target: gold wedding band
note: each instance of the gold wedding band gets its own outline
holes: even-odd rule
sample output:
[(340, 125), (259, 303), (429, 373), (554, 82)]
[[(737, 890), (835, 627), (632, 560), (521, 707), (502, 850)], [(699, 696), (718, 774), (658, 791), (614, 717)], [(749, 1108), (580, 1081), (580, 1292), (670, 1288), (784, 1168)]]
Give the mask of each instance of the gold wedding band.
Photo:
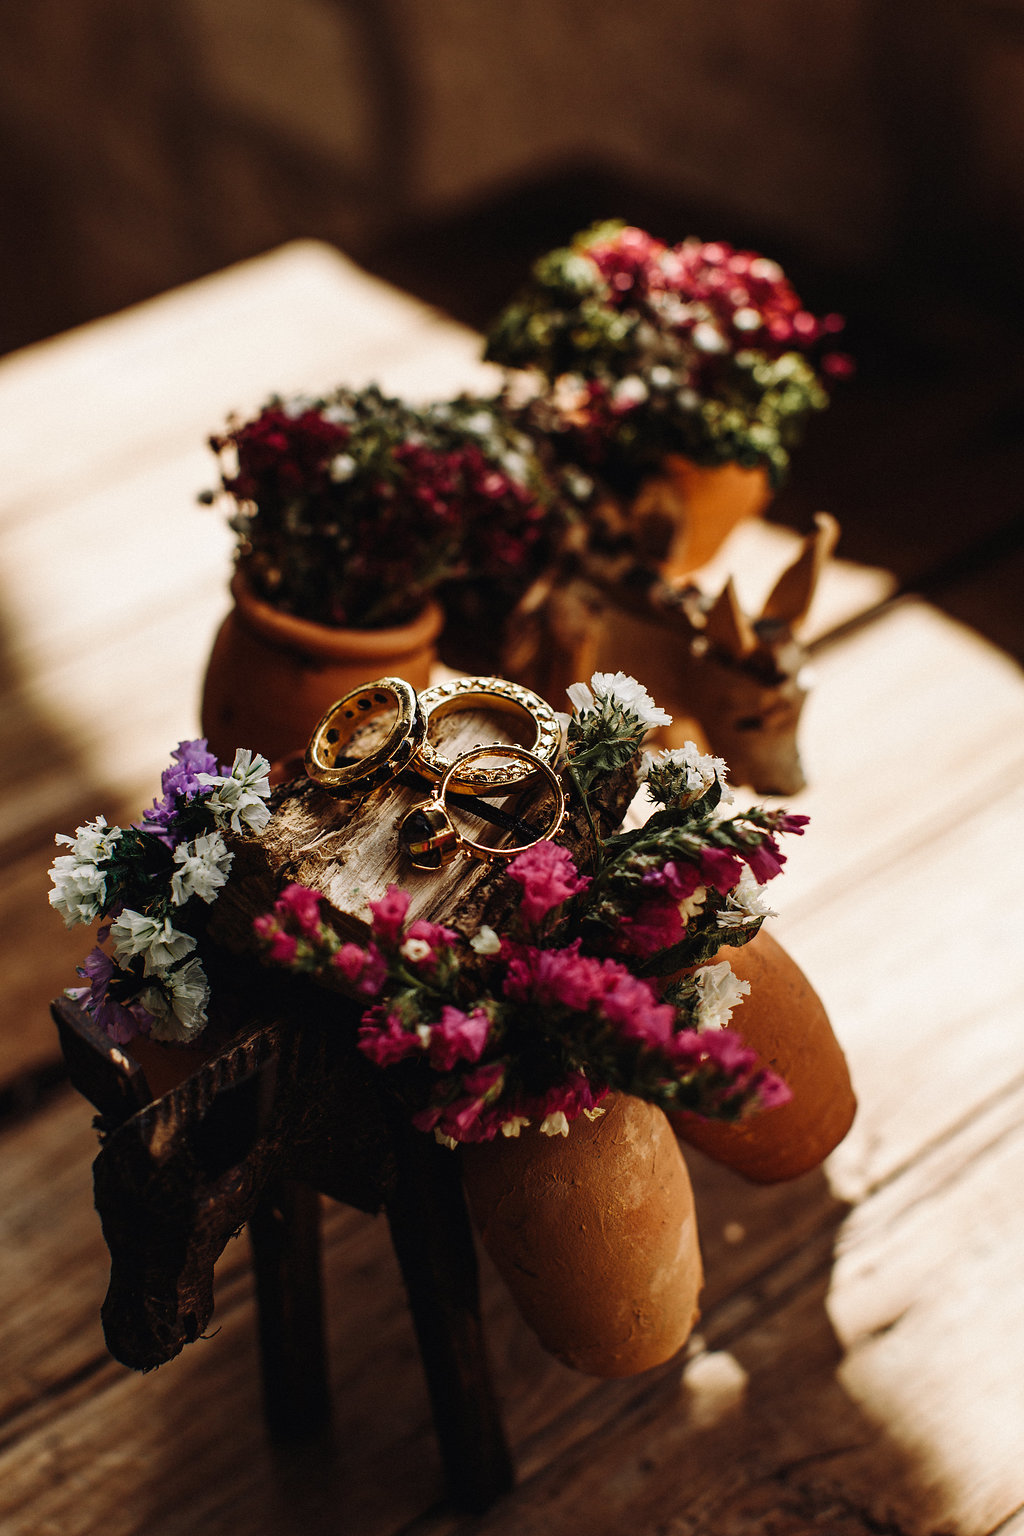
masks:
[[(432, 720), (478, 708), (527, 717), (533, 729), (533, 740), (528, 747), (516, 749), (526, 752), (534, 766), (525, 774), (510, 770), (477, 769), (473, 773), (462, 769), (451, 786), (471, 795), (479, 795), (519, 785), (535, 771), (537, 762), (550, 765), (557, 756), (561, 740), (560, 728), (554, 710), (541, 696), (522, 686), (497, 677), (474, 676), (456, 678), (426, 689), (418, 697), (426, 732)], [(414, 770), (439, 784), (450, 773), (454, 763), (425, 738), (414, 763)], [(458, 760), (464, 763), (469, 754), (464, 752)]]
[[(416, 691), (403, 678), (385, 677), (356, 688), (332, 705), (315, 727), (306, 750), (304, 760), (307, 775), (324, 789), (343, 796), (356, 789), (365, 795), (389, 782), (413, 762), (425, 742), (426, 718), (419, 709)], [(395, 711), (395, 720), (382, 744), (365, 757), (351, 757), (346, 753), (360, 725), (386, 712)]]
[[(399, 843), (413, 865), (419, 869), (436, 870), (443, 868), (460, 854), (486, 861), (509, 861), (538, 843), (556, 835), (563, 823), (566, 810), (566, 800), (560, 779), (547, 762), (525, 748), (493, 744), (473, 748), (456, 758), (434, 789), (429, 800), (407, 812), (399, 827)], [(528, 779), (541, 774), (554, 794), (554, 806), (545, 826), (526, 839), (499, 847), (477, 842), (459, 831), (445, 802), (446, 796), (466, 783), (466, 769), (473, 760), (490, 756), (508, 756), (527, 766), (527, 770), (511, 782), (507, 775), (498, 783), (490, 783), (489, 792), (495, 794), (508, 791), (511, 783), (519, 787)], [(516, 817), (508, 817), (510, 830), (521, 824)]]

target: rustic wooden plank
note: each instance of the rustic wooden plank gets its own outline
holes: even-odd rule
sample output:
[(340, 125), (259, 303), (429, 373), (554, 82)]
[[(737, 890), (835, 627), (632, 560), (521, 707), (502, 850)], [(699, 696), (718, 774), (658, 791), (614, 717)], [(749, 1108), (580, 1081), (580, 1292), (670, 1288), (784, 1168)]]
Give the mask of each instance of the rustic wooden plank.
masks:
[(1019, 962), (1024, 903), (1015, 861), (1008, 854), (1024, 833), (1024, 801), (1012, 790), (984, 802), (941, 835), (926, 828), (860, 881), (818, 885), (814, 907), (786, 913), (775, 931), (823, 991), (837, 1032), (847, 1052), (861, 1108), (852, 1130), (829, 1164), (837, 1193), (853, 1199), (879, 1184), (1024, 1074), (1024, 1049), (1018, 1023), (1024, 1015), (1024, 981)]
[[(1005, 1342), (1015, 1317), (1015, 1281), (1024, 1234), (1016, 1195), (1024, 1153), (1020, 1089), (866, 1202), (843, 1225), (829, 1282), (839, 1209), (815, 1232), (789, 1230), (773, 1192), (731, 1183), (739, 1199), (721, 1201), (724, 1175), (692, 1155), (702, 1220), (710, 1207), (725, 1219), (720, 1251), (742, 1252), (735, 1230), (744, 1217), (783, 1246), (753, 1287), (749, 1275), (737, 1292), (717, 1281), (689, 1360), (633, 1382), (592, 1384), (542, 1357), (485, 1269), (491, 1309), (503, 1310), (507, 1336), (494, 1358), (524, 1480), (479, 1529), (486, 1532), (575, 1531), (581, 1506), (596, 1531), (638, 1530), (725, 1531), (728, 1519), (788, 1511), (794, 1533), (833, 1511), (836, 1531), (865, 1532), (884, 1520), (911, 1536), (942, 1530), (981, 1536), (1021, 1500), (1015, 1440), (990, 1431), (1013, 1407), (1018, 1374)], [(252, 1530), (277, 1536), (299, 1512), (309, 1531), (391, 1532), (427, 1510), (437, 1491), (423, 1402), (394, 1267), (379, 1223), (356, 1217), (328, 1248), (328, 1292), (343, 1303), (332, 1319), (336, 1428), (334, 1444), (269, 1464), (253, 1409), (258, 1392), (246, 1283), (218, 1319), (218, 1335), (146, 1379), (100, 1368), (86, 1396), (66, 1382), (0, 1458), (0, 1508), (20, 1536), (49, 1519), (62, 1531), (187, 1531), (230, 1510)], [(447, 1514), (414, 1525), (423, 1536), (462, 1528)], [(722, 1274), (714, 1239), (705, 1238), (709, 1275)], [(969, 1427), (980, 1385), (987, 1408), (975, 1431)], [(387, 1472), (397, 1456), (403, 1457), (402, 1489)], [(795, 1210), (799, 1185), (781, 1195)]]
[(1024, 675), (1015, 662), (981, 637), (924, 603), (910, 598), (812, 658), (816, 678), (800, 727), (809, 786), (787, 803), (812, 817), (804, 839), (786, 839), (787, 869), (775, 892), (780, 910), (790, 922), (812, 912), (825, 892), (848, 893), (854, 885), (958, 821), (970, 806), (1019, 781), (1019, 763), (1024, 745)]
[(359, 385), (378, 379), (386, 388), (437, 399), (465, 388), (492, 389), (499, 372), (479, 362), (479, 338), (471, 331), (367, 273), (332, 248), (315, 241), (299, 241), (0, 360), (0, 391), (6, 427), (2, 472), (7, 516), (20, 515), (43, 499), (60, 498), (84, 485), (106, 483), (165, 451), (200, 444), (230, 410), (251, 411), (271, 392), (321, 391), (343, 382)]

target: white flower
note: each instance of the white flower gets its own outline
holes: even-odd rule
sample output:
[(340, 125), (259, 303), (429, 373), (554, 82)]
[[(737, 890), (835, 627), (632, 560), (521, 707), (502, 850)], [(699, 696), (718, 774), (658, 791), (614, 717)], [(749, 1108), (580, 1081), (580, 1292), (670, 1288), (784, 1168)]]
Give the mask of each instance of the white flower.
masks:
[(442, 1132), (435, 1126), (434, 1133), (435, 1141), (439, 1144), (453, 1150), (457, 1148), (458, 1142), (453, 1138)]
[(173, 904), (182, 905), (194, 894), (208, 904), (216, 900), (217, 894), (226, 882), (234, 858), (218, 831), (196, 837), (193, 842), (179, 844), (173, 851), (173, 861), (183, 867), (171, 876), (171, 892)]
[(727, 341), (718, 329), (708, 321), (702, 321), (694, 327), (692, 334), (693, 343), (700, 351), (710, 354), (719, 354), (725, 352), (728, 346)]
[(499, 953), (501, 948), (501, 941), (494, 929), (483, 924), (470, 941), (471, 948), (479, 955), (491, 955)]
[(723, 1028), (729, 1021), (733, 1010), (751, 990), (749, 982), (736, 977), (728, 962), (724, 961), (714, 965), (700, 968), (695, 973), (698, 1001), (696, 1024), (697, 1029)]
[(357, 467), (356, 460), (350, 454), (342, 453), (335, 456), (331, 461), (329, 468), (330, 477), (333, 482), (338, 483), (346, 481), (351, 478)]
[(97, 866), (110, 857), (121, 834), (121, 828), (109, 826), (101, 815), (96, 820), (79, 827), (74, 838), (62, 833), (56, 834), (55, 843), (70, 847), (71, 853), (56, 856), (49, 872), (54, 888), (49, 894), (49, 903), (59, 911), (67, 928), (91, 922), (101, 914), (105, 895), (105, 873)]
[[(657, 706), (646, 689), (634, 678), (618, 670), (615, 674), (594, 672), (589, 685), (598, 701), (611, 703), (635, 716), (641, 724), (649, 727), (666, 726), (672, 723), (672, 716)], [(573, 689), (581, 685), (574, 685), (568, 691), (572, 699)]]
[(727, 784), (728, 766), (722, 758), (702, 753), (693, 741), (686, 741), (681, 748), (663, 750), (656, 754), (644, 751), (639, 777), (641, 782), (647, 781), (653, 769), (673, 769), (680, 774), (682, 793), (697, 794), (707, 790), (716, 779), (722, 787), (724, 799), (730, 801), (734, 798)]
[(157, 1041), (187, 1042), (200, 1032), (207, 1022), (207, 1007), (210, 996), (209, 984), (200, 961), (194, 957), (184, 965), (160, 978), (159, 982), (141, 991), (137, 999), (155, 1019), (149, 1034)]
[(585, 683), (578, 682), (569, 686), (566, 691), (574, 710), (578, 715), (595, 708), (595, 701), (590, 689)]
[(743, 873), (736, 887), (729, 894), (726, 907), (715, 915), (718, 927), (736, 927), (756, 919), (777, 916), (776, 912), (769, 906), (766, 891), (759, 885), (748, 867), (744, 866)]
[(627, 375), (616, 383), (611, 394), (611, 400), (614, 407), (626, 409), (639, 404), (647, 399), (649, 391), (642, 378), (637, 375)]
[(190, 935), (174, 929), (169, 919), (158, 920), (125, 907), (110, 928), (110, 938), (117, 959), (126, 966), (137, 955), (144, 956), (144, 975), (164, 976), (174, 964), (196, 947), (196, 939)]
[(547, 1116), (541, 1123), (539, 1129), (541, 1133), (550, 1136), (560, 1135), (564, 1137), (568, 1136), (570, 1127), (564, 1112), (558, 1111)]
[(706, 886), (700, 884), (690, 896), (680, 901), (678, 909), (682, 923), (686, 924), (701, 912), (706, 902), (707, 892)]
[(430, 944), (425, 940), (418, 938), (407, 938), (400, 948), (401, 955), (414, 964), (421, 962), (430, 956), (432, 952)]
[(260, 831), (270, 818), (269, 808), (265, 803), (270, 793), (268, 774), (270, 765), (266, 758), (247, 749), (239, 748), (236, 752), (230, 776), (226, 777), (201, 773), (196, 776), (203, 786), (212, 786), (214, 791), (205, 802), (219, 826), (229, 825), (233, 831), (240, 834), (245, 826), (254, 831)]
[(518, 1138), (522, 1129), (529, 1126), (531, 1122), (528, 1118), (520, 1116), (512, 1116), (509, 1120), (505, 1121), (501, 1124), (501, 1131), (503, 1136), (511, 1138)]

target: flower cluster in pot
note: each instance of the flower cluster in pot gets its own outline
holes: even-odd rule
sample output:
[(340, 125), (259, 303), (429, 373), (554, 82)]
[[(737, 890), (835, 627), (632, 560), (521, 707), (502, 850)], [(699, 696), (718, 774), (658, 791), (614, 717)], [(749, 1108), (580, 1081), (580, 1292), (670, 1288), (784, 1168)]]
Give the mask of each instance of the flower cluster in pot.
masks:
[(371, 936), (365, 945), (342, 940), (329, 923), (318, 892), (292, 884), (255, 924), (267, 961), (335, 985), (365, 1003), (357, 1044), (385, 1072), (419, 1128), (450, 1144), (517, 1135), (529, 1123), (549, 1135), (566, 1134), (579, 1114), (595, 1116), (610, 1090), (728, 1121), (786, 1102), (788, 1088), (726, 1024), (748, 989), (723, 959), (707, 964), (724, 947), (747, 943), (769, 913), (761, 887), (783, 867), (777, 835), (802, 832), (806, 818), (760, 807), (729, 813), (724, 763), (688, 747), (642, 760), (640, 771), (656, 807), (643, 826), (601, 837), (589, 808), (589, 793), (602, 778), (640, 763), (644, 734), (667, 718), (636, 681), (618, 673), (573, 686), (565, 771), (591, 827), (590, 850), (576, 859), (559, 842), (543, 841), (512, 859), (506, 875), (516, 895), (501, 933), (486, 925), (468, 934), (423, 919), (408, 922), (409, 896), (395, 885), (370, 906)]
[(237, 564), (254, 595), (282, 612), (337, 628), (371, 629), (405, 623), (449, 580), (470, 578), (522, 582), (548, 562), (561, 506), (528, 438), (500, 400), (470, 397), (417, 407), (369, 387), (359, 390), (340, 388), (324, 398), (273, 398), (251, 421), (230, 423), (228, 431), (210, 440), (221, 461), (221, 486), (200, 499), (229, 502), (231, 526), (238, 535)]
[(69, 990), (114, 1042), (122, 1045), (142, 1034), (164, 1043), (190, 1043), (207, 1025), (211, 990), (201, 951), (207, 912), (228, 881), (234, 858), (224, 833), (259, 833), (269, 820), (269, 762), (240, 748), (230, 766), (218, 764), (201, 739), (180, 743), (161, 779), (162, 795), (133, 827), (109, 826), (103, 816), (78, 828), (74, 837), (58, 833), (56, 842), (70, 850), (54, 859), (49, 899), (69, 928), (102, 920), (96, 944), (78, 971), (87, 985)]
[(550, 431), (561, 441), (562, 456), (596, 468), (615, 490), (626, 495), (670, 453), (709, 467), (724, 464), (764, 468), (773, 487), (782, 482), (809, 415), (828, 404), (826, 380), (850, 374), (850, 359), (831, 345), (844, 322), (837, 314), (816, 318), (805, 307), (777, 263), (756, 253), (690, 237), (673, 247), (619, 221), (595, 225), (535, 262), (529, 286), (498, 316), (487, 337), (486, 357), (510, 369), (532, 370)]

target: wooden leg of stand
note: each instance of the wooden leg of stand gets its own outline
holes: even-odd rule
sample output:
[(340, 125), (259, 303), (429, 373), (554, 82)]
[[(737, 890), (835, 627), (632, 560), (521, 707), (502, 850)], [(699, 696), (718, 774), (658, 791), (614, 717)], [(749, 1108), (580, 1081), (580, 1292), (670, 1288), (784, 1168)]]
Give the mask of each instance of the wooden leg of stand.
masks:
[(485, 1355), (479, 1304), (478, 1270), (457, 1156), (417, 1131), (397, 1129), (398, 1174), (395, 1193), (387, 1208), (393, 1243), (402, 1270), (426, 1374), (449, 1496), (457, 1507), (480, 1513), (512, 1486), (514, 1474)]
[(269, 1185), (248, 1226), (254, 1259), (265, 1414), (268, 1431), (274, 1440), (293, 1443), (310, 1440), (323, 1430), (331, 1417), (325, 1353), (321, 1281), (319, 1196), (310, 1186), (289, 1180)]

